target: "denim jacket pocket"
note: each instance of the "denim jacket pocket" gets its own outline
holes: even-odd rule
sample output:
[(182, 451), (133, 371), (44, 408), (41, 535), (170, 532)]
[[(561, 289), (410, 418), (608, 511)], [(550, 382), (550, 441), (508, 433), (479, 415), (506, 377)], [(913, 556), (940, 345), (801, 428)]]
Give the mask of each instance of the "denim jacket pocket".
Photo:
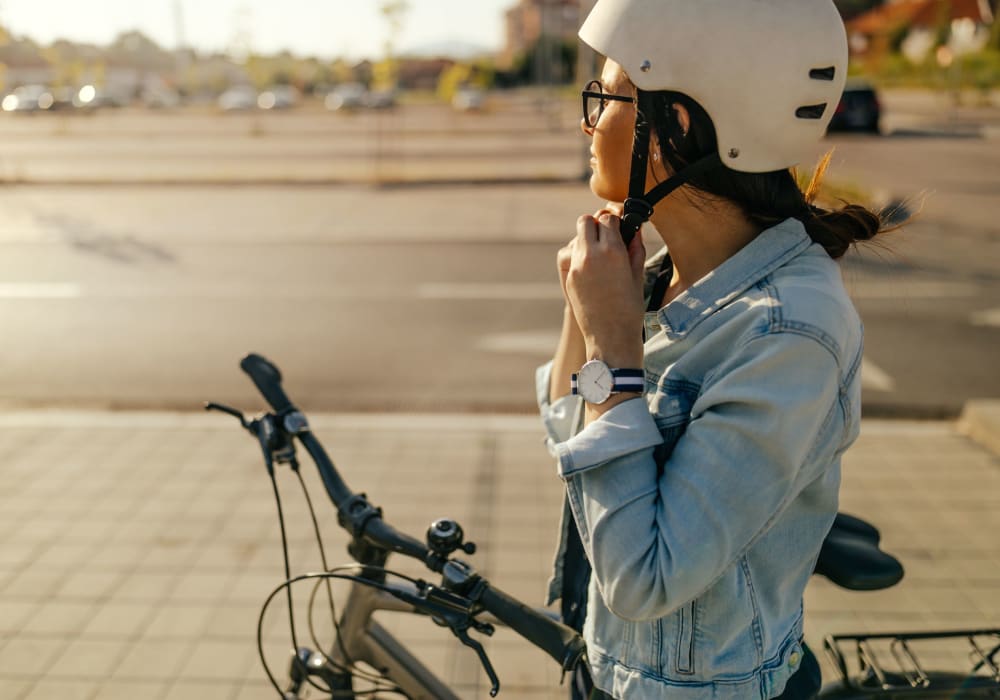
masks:
[(674, 666), (677, 674), (684, 675), (692, 675), (696, 674), (695, 661), (695, 646), (697, 633), (698, 615), (698, 603), (697, 599), (682, 607), (676, 612), (678, 619), (678, 634)]

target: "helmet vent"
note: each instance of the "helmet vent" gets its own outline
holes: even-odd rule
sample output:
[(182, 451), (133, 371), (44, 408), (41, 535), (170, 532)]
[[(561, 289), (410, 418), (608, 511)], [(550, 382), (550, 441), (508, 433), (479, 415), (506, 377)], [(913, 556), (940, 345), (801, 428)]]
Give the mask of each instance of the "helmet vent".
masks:
[(814, 120), (821, 119), (827, 107), (827, 103), (821, 103), (823, 104), (812, 105), (799, 107), (796, 111), (796, 117), (803, 119), (809, 119)]
[(811, 69), (809, 75), (811, 79), (826, 81), (832, 81), (835, 79), (836, 69), (834, 66), (823, 68)]

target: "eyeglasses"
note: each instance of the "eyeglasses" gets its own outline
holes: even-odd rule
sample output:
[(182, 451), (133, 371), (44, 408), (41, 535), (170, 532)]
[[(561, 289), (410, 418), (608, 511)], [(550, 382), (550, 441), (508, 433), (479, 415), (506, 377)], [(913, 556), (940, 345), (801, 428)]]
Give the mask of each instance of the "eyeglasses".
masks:
[(583, 117), (586, 127), (594, 129), (609, 101), (618, 101), (632, 103), (636, 102), (635, 97), (609, 94), (603, 92), (603, 86), (599, 80), (591, 80), (582, 91), (583, 111)]

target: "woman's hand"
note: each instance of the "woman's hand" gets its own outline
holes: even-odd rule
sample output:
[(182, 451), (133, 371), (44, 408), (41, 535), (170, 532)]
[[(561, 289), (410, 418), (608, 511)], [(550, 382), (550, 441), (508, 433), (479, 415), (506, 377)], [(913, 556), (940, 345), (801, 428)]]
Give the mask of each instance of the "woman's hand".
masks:
[(642, 367), (643, 275), (645, 251), (641, 235), (635, 236), (627, 249), (620, 235), (620, 218), (607, 210), (602, 210), (597, 217), (583, 216), (577, 222), (577, 237), (559, 253), (560, 272), (564, 291), (585, 341), (588, 359), (601, 359), (611, 366), (625, 368)]
[[(578, 236), (574, 236), (567, 244), (558, 251), (557, 256), (557, 266), (559, 274), (562, 292), (568, 308), (571, 313), (569, 292), (567, 290), (567, 279), (571, 266), (575, 246)], [(623, 210), (623, 204), (612, 202), (607, 202), (604, 208), (596, 212), (592, 218), (596, 220), (604, 216), (609, 216), (620, 217)]]

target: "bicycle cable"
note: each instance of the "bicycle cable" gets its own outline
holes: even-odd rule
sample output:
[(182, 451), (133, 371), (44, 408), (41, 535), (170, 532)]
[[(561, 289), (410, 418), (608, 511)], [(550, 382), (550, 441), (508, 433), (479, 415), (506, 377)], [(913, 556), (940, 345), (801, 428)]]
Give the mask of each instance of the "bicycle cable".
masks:
[[(283, 512), (283, 506), (277, 481), (276, 474), (272, 473), (271, 478), (279, 520), (285, 577), (286, 582), (291, 579), (291, 570), (286, 527)], [(296, 628), (292, 590), (290, 586), (286, 588), (289, 611), (289, 626), (293, 651), (296, 654), (299, 646)], [(303, 487), (307, 502), (318, 538), (318, 525), (312, 503), (298, 469), (293, 468)], [(383, 680), (380, 676), (358, 670), (357, 675), (367, 682), (376, 683)], [(325, 688), (307, 675), (305, 679), (306, 683), (321, 692), (333, 694), (333, 689)], [(345, 666), (331, 660), (333, 667), (340, 672), (354, 674), (355, 669), (353, 665)], [(261, 642), (259, 637), (258, 642), (258, 649), (261, 660), (265, 664)], [(320, 539), (320, 546), (324, 569), (327, 569), (324, 550)], [(343, 647), (338, 628), (338, 643)], [(316, 646), (322, 649), (320, 644), (314, 639)], [(353, 664), (349, 657), (345, 653), (345, 658)], [(311, 628), (311, 611), (309, 615)], [(276, 686), (276, 682), (271, 683)]]
[[(330, 609), (332, 625), (335, 631), (335, 641), (347, 663), (343, 664), (328, 657), (328, 661), (337, 671), (358, 676), (369, 682), (376, 683), (384, 680), (382, 676), (358, 668), (344, 645), (329, 579), (319, 579), (313, 588), (307, 609), (307, 621), (312, 642), (317, 649), (322, 651), (325, 647), (318, 639), (313, 620), (313, 611), (316, 593), (320, 585), (325, 582)], [(300, 470), (294, 469), (304, 496), (311, 519), (320, 555), (323, 571), (331, 571), (325, 553), (325, 549), (312, 500)]]
[[(283, 692), (269, 666), (263, 652), (263, 626), (266, 613), (275, 598), (284, 590), (289, 591), (294, 584), (311, 579), (339, 579), (370, 586), (393, 595), (393, 590), (385, 585), (359, 576), (339, 573), (343, 570), (357, 568), (358, 564), (336, 568), (326, 572), (304, 574), (288, 579), (273, 590), (263, 604), (258, 619), (257, 641), (259, 657), (269, 681), (278, 694), (283, 696)], [(331, 698), (345, 697), (352, 698), (365, 695), (374, 697), (378, 693), (394, 693), (406, 696), (398, 686), (373, 688), (368, 690), (350, 691), (339, 691), (320, 686), (307, 677), (311, 685), (321, 692), (328, 693)], [(418, 580), (406, 575), (386, 569), (381, 569), (385, 573), (417, 585)], [(365, 681), (377, 684), (388, 682), (379, 675), (376, 680), (364, 677), (370, 674), (361, 674)]]
[[(315, 534), (321, 560), (323, 571), (330, 571), (325, 552), (325, 548), (312, 500), (300, 471), (294, 470), (299, 482), (309, 511)], [(354, 662), (344, 645), (338, 620), (330, 582), (326, 579), (325, 584), (330, 610), (331, 620), (335, 633), (335, 642), (339, 648), (341, 653), (346, 661), (346, 666), (343, 670), (348, 670), (354, 666)], [(307, 619), (311, 638), (314, 645), (319, 649), (324, 649), (318, 639), (313, 622), (313, 608), (315, 597), (320, 581), (319, 580), (310, 597)], [(339, 665), (338, 662), (332, 662)]]

